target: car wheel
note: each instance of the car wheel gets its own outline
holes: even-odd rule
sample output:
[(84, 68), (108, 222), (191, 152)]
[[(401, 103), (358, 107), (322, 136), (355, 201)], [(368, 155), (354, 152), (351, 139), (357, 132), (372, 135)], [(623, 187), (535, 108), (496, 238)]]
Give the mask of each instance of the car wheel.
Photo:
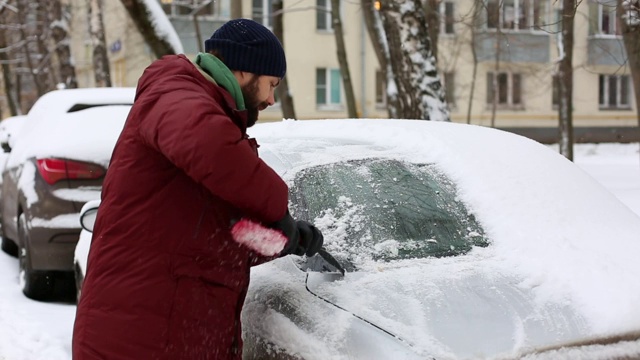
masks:
[(19, 250), (18, 254), (19, 272), (19, 278), (21, 287), (24, 294), (28, 297), (35, 300), (46, 300), (52, 297), (55, 283), (55, 278), (53, 273), (44, 271), (34, 271), (31, 266), (31, 262), (29, 248), (29, 234), (26, 222), (26, 215), (20, 214), (18, 221)]
[(80, 298), (81, 296), (82, 286), (84, 278), (79, 266), (77, 263), (74, 267), (74, 271), (76, 290), (76, 301), (79, 305)]
[(1, 243), (1, 249), (6, 253), (14, 257), (18, 257), (18, 247), (13, 241), (3, 237)]

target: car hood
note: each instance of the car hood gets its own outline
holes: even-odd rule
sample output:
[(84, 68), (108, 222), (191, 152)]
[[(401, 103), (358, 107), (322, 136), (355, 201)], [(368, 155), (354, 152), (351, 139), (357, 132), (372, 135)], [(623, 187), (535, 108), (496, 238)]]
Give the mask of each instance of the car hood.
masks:
[(576, 308), (570, 302), (546, 299), (536, 294), (535, 287), (512, 275), (481, 255), (474, 254), (452, 259), (434, 259), (415, 261), (405, 261), (393, 264), (378, 264), (363, 271), (348, 273), (341, 280), (319, 273), (308, 273), (307, 287), (310, 292), (350, 312), (361, 319), (385, 330), (408, 343), (420, 354), (440, 358), (510, 357), (536, 349), (580, 340), (593, 335), (588, 323)]

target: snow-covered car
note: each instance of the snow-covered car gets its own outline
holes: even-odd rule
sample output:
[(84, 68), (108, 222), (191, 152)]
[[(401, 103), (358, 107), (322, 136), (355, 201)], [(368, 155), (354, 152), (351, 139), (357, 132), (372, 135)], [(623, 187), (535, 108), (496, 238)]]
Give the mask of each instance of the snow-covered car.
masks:
[[(8, 152), (9, 152), (12, 145), (14, 144), (20, 130), (24, 122), (24, 118), (26, 118), (26, 115), (17, 115), (3, 119), (0, 123), (0, 144), (4, 152)], [(7, 149), (6, 151), (3, 149)]]
[(253, 268), (242, 316), (245, 359), (333, 359), (586, 358), (640, 357), (640, 262), (636, 261), (639, 248), (640, 218), (577, 166), (541, 144), (507, 132), (471, 125), (411, 120), (317, 120), (259, 124), (249, 130), (260, 141), (260, 156), (289, 182), (293, 216), (314, 222), (325, 236), (325, 250), (337, 259), (338, 264), (323, 256), (303, 257), (287, 256)]
[(87, 261), (92, 238), (92, 234), (99, 206), (101, 200), (91, 200), (83, 206), (80, 212), (80, 224), (82, 228), (80, 233), (78, 242), (75, 248), (74, 255), (74, 275), (76, 286), (76, 298), (78, 302), (81, 295), (83, 281), (87, 266)]
[(90, 88), (52, 91), (39, 98), (24, 119), (20, 135), (12, 146), (4, 169), (0, 205), (3, 249), (18, 255), (20, 267), (20, 282), (22, 290), (27, 297), (44, 300), (50, 298), (56, 288), (73, 289), (73, 255), (80, 231), (79, 214), (81, 208), (87, 201), (99, 198), (102, 182), (116, 141), (122, 129), (135, 95), (135, 88)]
[[(14, 116), (3, 119), (0, 123), (0, 148), (3, 150), (0, 150), (0, 174), (3, 172), (11, 147), (14, 145), (20, 130), (24, 121), (25, 115), (17, 115), (19, 116)], [(13, 254), (17, 254), (17, 250), (16, 246), (10, 247), (14, 244), (10, 242), (2, 242), (2, 249)], [(0, 176), (0, 191), (1, 191), (2, 176)], [(5, 245), (9, 247), (5, 249)], [(0, 192), (0, 198), (2, 196)]]

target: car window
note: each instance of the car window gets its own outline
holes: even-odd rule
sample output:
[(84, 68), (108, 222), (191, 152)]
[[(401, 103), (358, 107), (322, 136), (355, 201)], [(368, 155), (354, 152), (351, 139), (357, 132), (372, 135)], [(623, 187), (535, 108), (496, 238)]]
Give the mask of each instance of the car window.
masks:
[(355, 262), (363, 257), (386, 261), (398, 259), (452, 256), (466, 253), (474, 246), (487, 246), (488, 242), (480, 225), (458, 198), (456, 188), (452, 182), (432, 165), (427, 164), (419, 165), (386, 159), (368, 159), (319, 166), (307, 169), (297, 174), (291, 189), (292, 208), (296, 216), (316, 223), (323, 229), (327, 238), (326, 242), (328, 250), (339, 251)]

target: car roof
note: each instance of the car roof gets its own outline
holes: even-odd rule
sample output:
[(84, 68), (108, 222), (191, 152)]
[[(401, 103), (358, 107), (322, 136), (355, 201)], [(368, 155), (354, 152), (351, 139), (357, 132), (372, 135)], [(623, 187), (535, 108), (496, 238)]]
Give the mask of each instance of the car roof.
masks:
[(30, 123), (36, 119), (77, 111), (91, 107), (106, 105), (132, 105), (135, 97), (135, 88), (131, 87), (111, 87), (109, 88), (84, 88), (55, 90), (47, 93), (40, 97), (34, 104), (27, 115)]

